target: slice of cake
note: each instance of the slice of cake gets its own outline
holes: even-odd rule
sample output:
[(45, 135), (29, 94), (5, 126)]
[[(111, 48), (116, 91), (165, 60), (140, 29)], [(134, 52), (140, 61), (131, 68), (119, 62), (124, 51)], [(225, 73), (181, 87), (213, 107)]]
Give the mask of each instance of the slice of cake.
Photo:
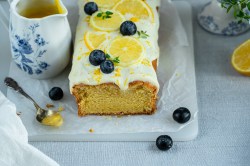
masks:
[(159, 90), (159, 84), (157, 78), (156, 71), (158, 63), (159, 53), (158, 40), (159, 16), (157, 11), (161, 0), (97, 0), (89, 1), (79, 0), (80, 14), (76, 35), (72, 69), (69, 76), (71, 93), (75, 96), (78, 107), (78, 112), (79, 116), (90, 115), (125, 115), (148, 114), (153, 114), (156, 110), (156, 106), (157, 94)]

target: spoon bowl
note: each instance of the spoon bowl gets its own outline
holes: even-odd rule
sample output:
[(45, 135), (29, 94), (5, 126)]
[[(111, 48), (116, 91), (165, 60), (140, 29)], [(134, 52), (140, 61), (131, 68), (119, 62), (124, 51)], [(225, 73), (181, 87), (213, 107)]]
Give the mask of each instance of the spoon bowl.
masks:
[(58, 111), (54, 111), (49, 109), (50, 110), (42, 109), (25, 91), (24, 91), (13, 78), (7, 77), (6, 77), (4, 81), (5, 85), (13, 89), (18, 93), (22, 95), (28, 99), (30, 100), (35, 107), (37, 111), (36, 114), (36, 120), (42, 124), (50, 126), (57, 126), (55, 127), (61, 126), (63, 122), (63, 118), (62, 117), (59, 113)]

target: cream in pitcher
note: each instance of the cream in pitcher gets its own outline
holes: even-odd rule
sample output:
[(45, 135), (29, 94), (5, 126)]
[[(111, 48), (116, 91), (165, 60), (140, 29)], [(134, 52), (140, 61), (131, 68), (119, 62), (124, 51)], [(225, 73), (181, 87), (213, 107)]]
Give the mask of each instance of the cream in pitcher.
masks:
[(44, 79), (52, 77), (58, 74), (68, 65), (70, 57), (70, 49), (72, 38), (69, 24), (67, 18), (68, 11), (67, 10), (60, 0), (15, 0), (11, 2), (10, 15), (10, 24), (9, 28), (11, 45), (11, 50), (13, 59), (17, 66), (29, 76), (33, 78), (40, 79)]

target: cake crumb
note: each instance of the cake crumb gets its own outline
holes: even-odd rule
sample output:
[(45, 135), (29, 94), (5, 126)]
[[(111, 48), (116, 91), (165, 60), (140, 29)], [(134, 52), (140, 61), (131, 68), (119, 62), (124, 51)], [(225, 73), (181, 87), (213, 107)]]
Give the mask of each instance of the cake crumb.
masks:
[(46, 104), (46, 108), (50, 109), (48, 108), (54, 108), (54, 105), (52, 104)]
[(58, 109), (59, 113), (60, 112), (64, 111), (64, 107), (63, 106), (59, 106)]
[(90, 128), (92, 129), (89, 129), (89, 132), (92, 133), (94, 132), (94, 129)]

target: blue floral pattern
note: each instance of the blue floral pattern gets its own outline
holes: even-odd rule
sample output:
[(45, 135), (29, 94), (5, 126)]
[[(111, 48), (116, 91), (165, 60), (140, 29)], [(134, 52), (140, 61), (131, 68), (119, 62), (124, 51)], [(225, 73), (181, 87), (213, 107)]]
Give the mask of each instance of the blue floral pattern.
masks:
[(214, 18), (211, 16), (202, 16), (199, 18), (200, 24), (201, 24), (205, 27), (204, 28), (214, 31), (218, 31), (219, 30), (219, 26), (214, 22)]
[(236, 22), (238, 21), (233, 21), (229, 23), (228, 24), (224, 29), (220, 30), (219, 26), (215, 23), (214, 18), (211, 16), (200, 16), (199, 18), (199, 22), (202, 26), (203, 27), (207, 30), (215, 33), (220, 34), (227, 36), (233, 36), (241, 33), (247, 31), (245, 30), (249, 29), (249, 24), (244, 22), (240, 23)]
[(11, 41), (13, 57), (16, 64), (20, 69), (24, 71), (30, 75), (36, 74), (38, 75), (43, 73), (43, 71), (47, 70), (50, 65), (42, 60), (43, 55), (47, 52), (46, 45), (49, 44), (38, 32), (37, 34), (37, 29), (39, 28), (39, 24), (34, 24), (30, 26), (29, 26), (26, 32), (23, 33), (22, 36), (15, 34), (14, 30), (11, 24), (11, 27), (10, 25), (11, 33)]
[(230, 36), (238, 34), (246, 30), (247, 28), (248, 30), (248, 24), (243, 22), (239, 24), (239, 23), (234, 21), (234, 22), (229, 23), (228, 27), (227, 27), (222, 30), (222, 34), (228, 36)]

